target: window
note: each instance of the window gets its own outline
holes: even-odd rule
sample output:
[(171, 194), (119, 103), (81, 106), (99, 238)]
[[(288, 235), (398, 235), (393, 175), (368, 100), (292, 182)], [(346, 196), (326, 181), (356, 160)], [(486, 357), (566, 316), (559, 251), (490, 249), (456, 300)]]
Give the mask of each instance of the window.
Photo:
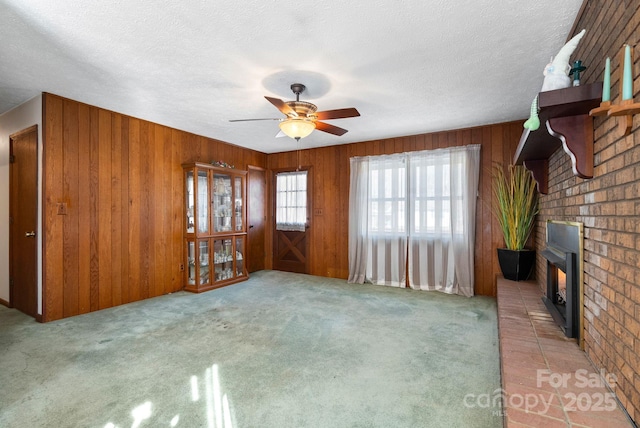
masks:
[(294, 172), (284, 172), (276, 174), (276, 230), (304, 231), (307, 223), (307, 171), (298, 171)]
[[(463, 165), (452, 163), (449, 158), (429, 156), (408, 155), (401, 159), (396, 156), (389, 159), (369, 159), (370, 164), (368, 181), (369, 189), (368, 201), (369, 205), (367, 227), (368, 232), (373, 235), (382, 234), (400, 234), (404, 235), (438, 233), (445, 232), (462, 233), (461, 216), (452, 216), (451, 207), (459, 204), (462, 197), (462, 181)], [(457, 224), (452, 224), (454, 217)], [(406, 226), (410, 224), (410, 231)]]
[(399, 159), (393, 162), (385, 162), (375, 163), (370, 170), (370, 191), (369, 200), (370, 206), (368, 224), (369, 232), (374, 233), (399, 233), (404, 234), (406, 230), (406, 172), (404, 160)]
[(450, 232), (454, 234), (463, 234), (462, 216), (452, 215), (451, 208), (460, 206), (463, 196), (463, 179), (464, 165), (452, 159), (419, 158), (412, 162), (410, 177), (411, 200), (412, 226), (411, 232), (415, 234), (442, 232)]

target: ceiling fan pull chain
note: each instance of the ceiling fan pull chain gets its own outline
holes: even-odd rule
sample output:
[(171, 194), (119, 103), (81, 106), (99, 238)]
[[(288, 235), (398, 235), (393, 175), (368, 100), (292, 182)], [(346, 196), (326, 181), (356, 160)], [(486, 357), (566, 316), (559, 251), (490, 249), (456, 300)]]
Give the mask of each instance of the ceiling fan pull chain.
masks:
[(300, 161), (300, 137), (296, 137), (297, 145), (297, 167), (296, 172), (299, 172), (301, 168)]

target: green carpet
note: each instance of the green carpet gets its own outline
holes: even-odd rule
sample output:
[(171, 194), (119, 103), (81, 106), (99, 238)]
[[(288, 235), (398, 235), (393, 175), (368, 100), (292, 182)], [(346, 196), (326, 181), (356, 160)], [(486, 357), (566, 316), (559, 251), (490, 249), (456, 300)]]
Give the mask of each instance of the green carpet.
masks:
[(0, 306), (0, 427), (277, 427), (502, 427), (502, 419), (495, 409), (478, 405), (475, 397), (500, 389), (499, 358), (495, 299), (483, 297), (472, 298), (370, 285), (352, 285), (340, 280), (274, 271), (255, 272), (248, 281), (201, 294), (177, 293), (42, 325), (17, 311)]

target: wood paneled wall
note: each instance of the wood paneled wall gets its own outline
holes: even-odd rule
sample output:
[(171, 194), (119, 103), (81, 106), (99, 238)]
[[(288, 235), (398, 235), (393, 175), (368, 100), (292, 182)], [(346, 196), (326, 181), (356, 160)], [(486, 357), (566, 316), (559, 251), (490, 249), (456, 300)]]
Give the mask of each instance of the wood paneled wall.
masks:
[[(512, 162), (513, 155), (522, 132), (522, 120), (517, 122), (397, 138), (304, 150), (300, 151), (300, 165), (312, 165), (313, 183), (313, 201), (311, 222), (310, 274), (347, 279), (348, 275), (348, 212), (350, 157), (376, 155), (476, 144), (481, 144), (481, 172), (477, 210), (475, 266), (475, 294), (495, 296), (496, 274), (500, 273), (495, 249), (504, 244), (498, 225), (491, 212), (491, 166), (493, 162), (508, 164)], [(299, 164), (296, 151), (268, 155), (269, 169), (294, 168)]]
[[(45, 93), (43, 97), (44, 149), (44, 205), (43, 232), (44, 236), (43, 321), (50, 321), (177, 291), (182, 288), (182, 213), (183, 181), (181, 163), (197, 161), (223, 160), (243, 169), (251, 165), (269, 169), (296, 168), (299, 154), (295, 151), (268, 155)], [(476, 240), (476, 294), (495, 295), (495, 277), (499, 270), (494, 250), (503, 242), (490, 208), (491, 194), (490, 169), (492, 162), (510, 163), (522, 129), (521, 121), (491, 126), (305, 150), (300, 152), (300, 164), (312, 166), (313, 180), (310, 262), (311, 274), (339, 278), (348, 277), (348, 197), (350, 157), (429, 149), (480, 143), (482, 166)]]
[[(44, 152), (43, 232), (44, 236), (43, 321), (49, 321), (181, 290), (183, 283), (180, 267), (182, 263), (183, 178), (181, 164), (194, 161), (222, 160), (245, 170), (249, 164), (266, 168), (266, 154), (250, 150), (48, 94), (43, 94)], [(59, 204), (66, 204), (65, 213), (59, 214)]]

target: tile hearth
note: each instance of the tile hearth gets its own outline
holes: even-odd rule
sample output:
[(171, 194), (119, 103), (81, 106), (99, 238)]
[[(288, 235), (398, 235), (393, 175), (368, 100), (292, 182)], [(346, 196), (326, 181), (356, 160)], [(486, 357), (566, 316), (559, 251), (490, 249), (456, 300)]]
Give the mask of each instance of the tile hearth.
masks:
[(576, 340), (565, 337), (562, 331), (554, 322), (541, 299), (542, 293), (535, 282), (513, 282), (500, 277), (497, 283), (497, 299), (502, 379), (505, 400), (504, 407), (504, 419), (506, 428), (539, 427), (593, 427), (630, 427), (634, 426), (607, 386), (607, 379), (603, 379), (577, 344)]

